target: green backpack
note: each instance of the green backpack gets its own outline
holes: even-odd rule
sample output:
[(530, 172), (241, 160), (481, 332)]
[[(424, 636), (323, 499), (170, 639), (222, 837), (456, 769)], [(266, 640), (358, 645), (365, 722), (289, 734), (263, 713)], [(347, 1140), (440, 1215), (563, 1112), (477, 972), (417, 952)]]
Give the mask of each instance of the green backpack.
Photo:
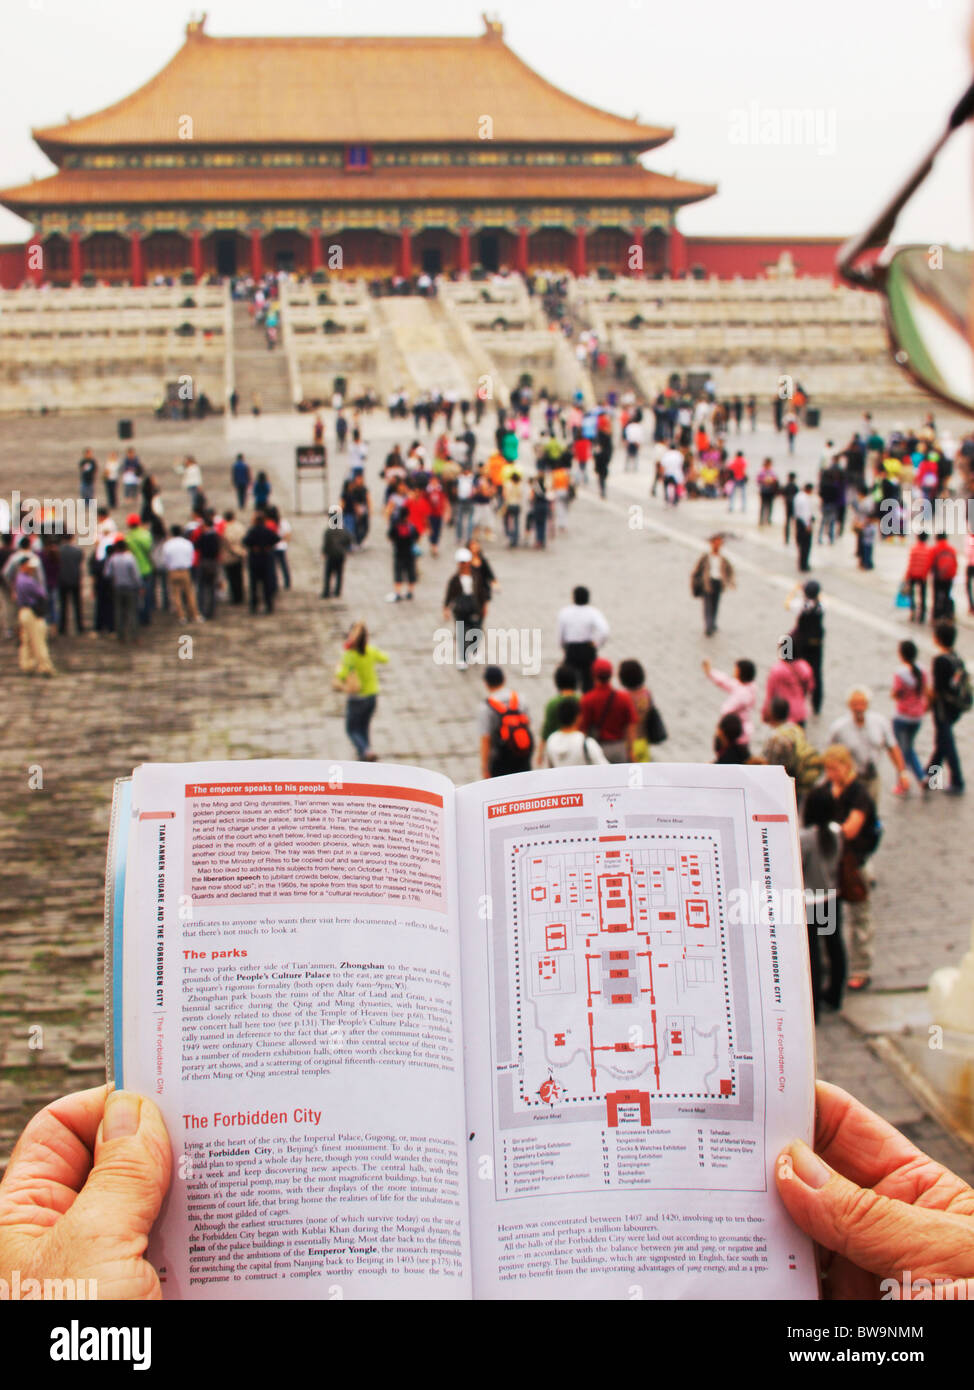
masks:
[(953, 668), (948, 687), (941, 697), (947, 713), (953, 723), (964, 713), (969, 711), (974, 705), (974, 690), (969, 673), (962, 659), (955, 653), (950, 653)]
[[(785, 725), (776, 729), (765, 749), (765, 755), (770, 763), (781, 765), (795, 781), (797, 793), (803, 795), (820, 780), (824, 769), (823, 757), (810, 743), (802, 730), (796, 725)], [(787, 727), (791, 733), (783, 732)]]

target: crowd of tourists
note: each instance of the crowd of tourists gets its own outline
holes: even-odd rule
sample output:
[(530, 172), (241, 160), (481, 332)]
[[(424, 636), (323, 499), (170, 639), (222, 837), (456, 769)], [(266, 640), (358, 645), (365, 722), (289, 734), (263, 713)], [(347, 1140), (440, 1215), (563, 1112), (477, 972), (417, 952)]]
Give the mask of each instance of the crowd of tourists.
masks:
[[(958, 483), (966, 487), (974, 435), (958, 443), (938, 435), (932, 422), (880, 438), (868, 417), (842, 450), (825, 444), (816, 483), (779, 482), (768, 459), (755, 479), (761, 495), (760, 525), (773, 524), (778, 497), (785, 543), (796, 537), (800, 572), (809, 570), (811, 538), (832, 545), (847, 526), (859, 536), (871, 517), (884, 520), (883, 540), (898, 538), (909, 566), (903, 592), (917, 622), (926, 619), (926, 580), (931, 580), (934, 660), (922, 670), (915, 642), (903, 640), (890, 673), (892, 720), (874, 710), (872, 693), (861, 685), (847, 693), (848, 713), (825, 731), (816, 728), (824, 696), (825, 607), (818, 580), (802, 578), (785, 602), (791, 628), (763, 672), (757, 659), (742, 658), (726, 673), (703, 661), (704, 675), (723, 692), (710, 750), (716, 764), (779, 764), (793, 778), (803, 823), (801, 835), (805, 883), (816, 905), (809, 913), (814, 1003), (839, 1008), (845, 991), (869, 986), (874, 954), (871, 859), (882, 837), (879, 767), (887, 757), (894, 767), (896, 797), (962, 796), (965, 786), (953, 726), (972, 706), (971, 680), (957, 652), (951, 570), (935, 557), (953, 549), (948, 536), (904, 543), (911, 488), (931, 502)], [(482, 461), (464, 411), (455, 437), (442, 410), (433, 438), (390, 450), (381, 469), (381, 499), (373, 502), (364, 478), (364, 458), (352, 465), (345, 483), (342, 514), (351, 539), (336, 542), (334, 527), (325, 532), (325, 593), (340, 593), (344, 554), (365, 544), (375, 509), (390, 544), (393, 582), (389, 602), (410, 601), (419, 583), (418, 556), (437, 557), (447, 527), (455, 553), (441, 611), (455, 633), (455, 664), (460, 673), (477, 663), (485, 681), (477, 725), (482, 776), (501, 776), (531, 768), (646, 761), (668, 734), (640, 661), (633, 656), (614, 665), (601, 655), (610, 626), (581, 585), (556, 620), (563, 659), (554, 676), (555, 692), (537, 721), (506, 673), (478, 655), (498, 577), (483, 545), (526, 543), (543, 547), (566, 526), (573, 493), (591, 480), (604, 492), (607, 459), (619, 448), (632, 468), (657, 443), (697, 462), (716, 441), (724, 453), (713, 489), (732, 510), (745, 506), (749, 467), (742, 450), (726, 449), (725, 432), (736, 411), (704, 396), (690, 413), (690, 439), (684, 442), (678, 405), (671, 438), (656, 411), (624, 399), (590, 410), (525, 393), (502, 418)], [(350, 634), (335, 683), (347, 694), (347, 731), (359, 757), (374, 758), (368, 732), (379, 690), (376, 666), (387, 659), (357, 623)], [(720, 597), (736, 583), (718, 531), (690, 574), (691, 592), (702, 600), (705, 634), (716, 632)], [(681, 496), (694, 480), (692, 462), (680, 479)], [(966, 536), (968, 579), (974, 562)], [(329, 560), (329, 549), (341, 545), (342, 556)], [(855, 494), (843, 510), (844, 489)]]
[[(138, 644), (142, 631), (159, 619), (199, 623), (215, 620), (222, 602), (271, 614), (278, 590), (291, 588), (288, 553), (291, 524), (272, 501), (272, 487), (265, 471), (253, 472), (241, 453), (230, 466), (228, 479), (239, 508), (211, 506), (204, 491), (202, 469), (191, 455), (175, 465), (186, 496), (186, 514), (180, 522), (167, 519), (160, 483), (143, 465), (133, 446), (121, 458), (110, 452), (102, 468), (89, 448), (78, 463), (80, 501), (94, 509), (93, 543), (82, 548), (76, 535), (55, 528), (52, 519), (25, 506), (0, 537), (0, 627), (5, 638), (19, 637), (19, 667), (24, 674), (50, 677), (56, 673), (48, 639), (73, 632)], [(99, 487), (104, 486), (105, 503), (96, 501)]]
[[(638, 658), (611, 663), (601, 655), (610, 626), (581, 585), (556, 620), (563, 661), (555, 673), (555, 692), (537, 722), (501, 666), (486, 665), (480, 652), (498, 577), (484, 544), (545, 546), (566, 527), (574, 490), (590, 481), (605, 485), (599, 459), (619, 448), (637, 462), (655, 428), (652, 412), (623, 401), (590, 410), (527, 394), (511, 403), (480, 460), (476, 435), (461, 414), (459, 433), (451, 436), (443, 410), (432, 438), (392, 447), (380, 469), (381, 494), (373, 499), (365, 479), (365, 446), (350, 467), (343, 490), (340, 526), (326, 527), (324, 597), (340, 595), (346, 555), (364, 547), (374, 521), (390, 545), (393, 603), (411, 601), (420, 581), (419, 557), (437, 558), (448, 534), (453, 560), (441, 612), (455, 634), (454, 662), (461, 673), (478, 664), (486, 684), (477, 723), (482, 776), (500, 776), (530, 768), (645, 761), (668, 734)], [(839, 1007), (844, 990), (868, 987), (874, 952), (870, 860), (882, 835), (879, 768), (886, 757), (895, 767), (894, 796), (962, 795), (965, 785), (953, 729), (972, 704), (969, 675), (957, 652), (950, 582), (934, 562), (922, 574), (912, 558), (911, 594), (917, 622), (926, 617), (924, 577), (932, 576), (935, 657), (928, 671), (919, 667), (916, 643), (903, 640), (890, 676), (893, 720), (873, 710), (871, 693), (861, 685), (848, 693), (848, 714), (824, 731), (815, 729), (824, 697), (825, 606), (818, 580), (802, 578), (785, 602), (791, 628), (764, 672), (757, 659), (742, 658), (726, 673), (704, 661), (704, 674), (723, 694), (710, 750), (717, 764), (768, 763), (781, 765), (794, 780), (803, 819), (802, 844), (806, 885), (818, 899), (811, 937), (815, 1003)], [(835, 474), (859, 476), (859, 455), (873, 505), (897, 500), (905, 511), (909, 498), (894, 496), (887, 483), (898, 459), (900, 474), (931, 499), (950, 487), (953, 465), (966, 470), (971, 439), (949, 450), (928, 421), (920, 431), (895, 431), (886, 440), (858, 430), (842, 452), (826, 445), (816, 484), (762, 497), (762, 524), (773, 520), (775, 498), (784, 493), (784, 525), (798, 537), (800, 557), (815, 526), (824, 545), (851, 523), (840, 511), (818, 515)], [(373, 758), (368, 732), (379, 691), (377, 665), (388, 659), (358, 623), (351, 630), (335, 680), (347, 696), (346, 728), (359, 757)], [(690, 573), (691, 592), (702, 600), (705, 634), (715, 633), (721, 597), (736, 581), (718, 531)], [(731, 509), (745, 501), (747, 478), (731, 469), (721, 489)], [(946, 537), (931, 545), (919, 535), (907, 551), (952, 549)], [(929, 464), (933, 455), (938, 466), (936, 487)]]
[[(713, 762), (719, 765), (768, 764), (781, 766), (792, 779), (803, 823), (802, 846), (806, 888), (819, 900), (810, 920), (814, 1001), (839, 1008), (845, 990), (867, 988), (874, 956), (875, 928), (870, 899), (873, 878), (867, 863), (882, 839), (880, 767), (887, 758), (895, 770), (893, 796), (963, 795), (965, 785), (954, 733), (955, 724), (974, 704), (970, 675), (955, 649), (957, 626), (943, 619), (933, 626), (935, 655), (928, 671), (920, 667), (915, 643), (901, 641), (890, 676), (890, 696), (896, 712), (891, 720), (872, 708), (873, 694), (861, 684), (847, 692), (847, 713), (821, 732), (812, 732), (821, 710), (825, 627), (818, 582), (809, 581), (786, 603), (795, 620), (760, 682), (758, 662), (742, 657), (728, 673), (703, 660), (703, 675), (723, 693), (712, 741)], [(497, 665), (484, 668), (485, 693), (478, 719), (481, 775), (492, 778), (538, 768), (646, 762), (669, 735), (639, 659), (627, 658), (614, 665), (600, 653), (610, 635), (610, 624), (581, 585), (556, 618), (563, 659), (553, 675), (555, 689), (536, 725), (523, 699)], [(468, 663), (484, 635), (472, 626), (485, 621), (487, 602), (479, 602), (480, 582), (475, 576), (465, 590), (455, 575), (447, 595), (473, 594), (474, 614), (457, 622), (457, 664)], [(467, 551), (457, 573), (474, 576), (475, 566)], [(921, 759), (916, 746), (926, 731), (930, 743)], [(844, 942), (843, 912), (850, 928), (850, 956)]]

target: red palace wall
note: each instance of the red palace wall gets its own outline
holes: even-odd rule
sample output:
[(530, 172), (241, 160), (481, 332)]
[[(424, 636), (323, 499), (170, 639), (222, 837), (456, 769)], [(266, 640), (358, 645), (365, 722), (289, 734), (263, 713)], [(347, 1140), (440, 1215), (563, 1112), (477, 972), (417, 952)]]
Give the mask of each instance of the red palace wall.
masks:
[(727, 279), (739, 275), (747, 279), (763, 277), (768, 267), (776, 264), (781, 254), (786, 251), (790, 253), (797, 276), (833, 276), (837, 252), (843, 243), (843, 239), (685, 237), (685, 261), (688, 275), (697, 266), (702, 266), (707, 277), (714, 275)]
[[(684, 269), (688, 275), (699, 265), (707, 276), (756, 278), (765, 276), (768, 266), (774, 266), (784, 250), (790, 252), (797, 275), (833, 276), (836, 253), (843, 242), (839, 239), (686, 237), (676, 232), (672, 269), (678, 276)], [(25, 279), (25, 244), (0, 244), (0, 288), (17, 288)], [(378, 247), (369, 242), (368, 246), (358, 244), (349, 259), (350, 268), (368, 268)], [(448, 254), (444, 255), (444, 267), (449, 270), (455, 262), (451, 237), (443, 235)], [(209, 237), (204, 242), (206, 270), (216, 269)], [(590, 272), (599, 261), (595, 253), (605, 250), (595, 242), (587, 258)], [(242, 270), (248, 264), (249, 250), (241, 238), (238, 260)], [(170, 273), (183, 268), (189, 257), (176, 255)], [(419, 258), (416, 249), (425, 234), (419, 233), (413, 239), (413, 260), (418, 266)], [(532, 252), (552, 249), (537, 244), (540, 232), (532, 236)], [(396, 253), (383, 246), (382, 263)], [(368, 237), (355, 233), (356, 242), (370, 241)], [(514, 238), (508, 238), (511, 244), (505, 250), (512, 251)], [(625, 266), (613, 266), (624, 274)], [(564, 263), (569, 263), (566, 249)]]
[(9, 289), (19, 287), (26, 277), (26, 252), (24, 243), (0, 245), (0, 288)]

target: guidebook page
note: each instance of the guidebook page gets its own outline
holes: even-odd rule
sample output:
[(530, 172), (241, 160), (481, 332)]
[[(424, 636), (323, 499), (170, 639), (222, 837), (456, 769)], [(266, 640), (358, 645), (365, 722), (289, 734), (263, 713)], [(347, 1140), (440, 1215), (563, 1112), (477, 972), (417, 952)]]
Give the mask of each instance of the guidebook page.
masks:
[(467, 1110), (475, 1297), (670, 1298), (808, 1298), (818, 1296), (812, 1247), (781, 1206), (772, 1181), (775, 1156), (789, 1139), (810, 1137), (813, 1113), (814, 1051), (804, 904), (792, 782), (778, 768), (634, 765), (574, 768), (481, 782), (458, 792)]
[(149, 1250), (167, 1297), (469, 1297), (455, 869), (454, 789), (437, 774), (389, 766), (266, 761), (141, 767), (134, 773), (123, 929), (123, 980), (114, 982), (114, 1006), (124, 1042), (117, 1084), (156, 1098), (174, 1145), (174, 1180)]

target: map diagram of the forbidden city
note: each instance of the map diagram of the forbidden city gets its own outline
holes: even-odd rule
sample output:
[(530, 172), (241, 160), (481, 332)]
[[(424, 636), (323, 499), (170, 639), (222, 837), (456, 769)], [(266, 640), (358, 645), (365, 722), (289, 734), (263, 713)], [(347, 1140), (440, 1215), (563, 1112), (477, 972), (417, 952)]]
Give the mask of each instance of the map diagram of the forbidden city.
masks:
[(714, 831), (682, 829), (523, 842), (510, 848), (513, 901), (513, 991), (519, 1063), (511, 1097), (513, 1115), (558, 1107), (565, 1120), (592, 1118), (609, 1127), (652, 1126), (655, 1111), (705, 1101), (710, 1115), (718, 1105), (744, 1120), (753, 1116), (750, 1056), (743, 1088), (721, 877), (721, 834)]

